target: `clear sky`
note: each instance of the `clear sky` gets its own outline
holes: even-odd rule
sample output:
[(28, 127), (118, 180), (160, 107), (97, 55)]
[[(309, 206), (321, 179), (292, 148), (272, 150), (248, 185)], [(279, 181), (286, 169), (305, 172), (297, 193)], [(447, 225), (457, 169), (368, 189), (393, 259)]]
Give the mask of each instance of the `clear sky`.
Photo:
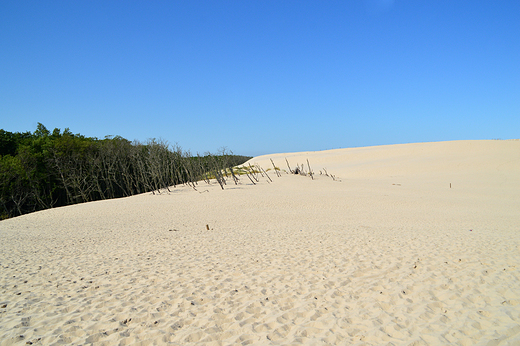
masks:
[(101, 138), (107, 135), (120, 135), (130, 140), (163, 139), (193, 153), (215, 152), (224, 146), (236, 154), (251, 155), (402, 143), (471, 139), (520, 138), (520, 0), (446, 0), (242, 1), (90, 1), (48, 1), (0, 0), (0, 128), (13, 132), (34, 131), (39, 121), (50, 130), (69, 128), (74, 133)]

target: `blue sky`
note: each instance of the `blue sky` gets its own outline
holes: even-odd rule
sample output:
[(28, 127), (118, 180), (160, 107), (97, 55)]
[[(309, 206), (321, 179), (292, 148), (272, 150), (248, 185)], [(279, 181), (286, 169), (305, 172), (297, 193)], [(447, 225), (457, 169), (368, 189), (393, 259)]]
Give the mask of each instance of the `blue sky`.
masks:
[(14, 1), (1, 0), (0, 5), (0, 128), (13, 132), (34, 131), (39, 121), (49, 129), (69, 127), (72, 132), (99, 138), (112, 134), (143, 141), (149, 138), (160, 138), (194, 153), (214, 152), (225, 146), (236, 154), (251, 155), (403, 143), (471, 139), (520, 138), (520, 1), (394, 0), (318, 1)]

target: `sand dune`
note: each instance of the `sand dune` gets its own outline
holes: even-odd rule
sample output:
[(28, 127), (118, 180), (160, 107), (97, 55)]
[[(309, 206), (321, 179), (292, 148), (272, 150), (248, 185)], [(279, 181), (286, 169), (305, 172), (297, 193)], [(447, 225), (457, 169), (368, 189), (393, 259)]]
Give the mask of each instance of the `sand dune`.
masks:
[[(0, 345), (290, 345), (520, 345), (520, 141), (458, 141), (408, 144), (299, 153), (274, 154), (254, 158), (249, 162), (271, 170), (254, 185), (243, 175), (238, 186), (229, 181), (224, 191), (216, 184), (199, 184), (197, 191), (187, 187), (176, 187), (171, 193), (147, 194), (42, 211), (0, 222)], [(310, 162), (315, 178), (283, 173), (278, 178), (272, 169), (271, 158), (277, 167), (287, 170), (286, 158), (292, 167)]]

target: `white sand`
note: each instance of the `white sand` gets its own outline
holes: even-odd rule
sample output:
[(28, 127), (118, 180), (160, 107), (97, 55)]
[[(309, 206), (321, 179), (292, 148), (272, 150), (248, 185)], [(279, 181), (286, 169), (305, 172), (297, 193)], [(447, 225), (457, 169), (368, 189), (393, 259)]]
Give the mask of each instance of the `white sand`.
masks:
[[(309, 160), (316, 178), (284, 174), (279, 178), (270, 170), (271, 184), (265, 177), (255, 186), (244, 175), (236, 187), (230, 180), (224, 191), (217, 185), (200, 184), (197, 192), (185, 186), (160, 195), (145, 194), (121, 199), (95, 202), (39, 212), (0, 222), (0, 345), (183, 345), (194, 343), (205, 345), (328, 345), (520, 345), (520, 141), (459, 141), (397, 145), (263, 156), (250, 160), (266, 169), (273, 168), (269, 159), (286, 171), (285, 157), (293, 167)], [(318, 173), (325, 168), (336, 180)]]

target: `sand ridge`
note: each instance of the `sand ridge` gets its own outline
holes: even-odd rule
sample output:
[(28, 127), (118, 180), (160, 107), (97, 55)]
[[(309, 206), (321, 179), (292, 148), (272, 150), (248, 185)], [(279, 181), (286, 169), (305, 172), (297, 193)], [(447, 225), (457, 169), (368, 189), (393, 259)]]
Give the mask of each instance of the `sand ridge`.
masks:
[[(111, 345), (183, 345), (193, 343), (208, 345), (330, 344), (373, 345), (514, 345), (520, 343), (520, 240), (519, 163), (520, 143), (515, 141), (457, 141), (273, 155), (251, 159), (268, 169), (271, 157), (277, 166), (285, 169), (285, 157), (291, 164), (308, 159), (317, 174), (314, 178), (284, 174), (279, 178), (270, 170), (271, 183), (264, 176), (256, 186), (243, 177), (237, 186), (200, 185), (197, 192), (185, 186), (160, 195), (145, 194), (116, 200), (102, 201), (44, 211), (0, 222), (0, 345), (36, 344)], [(317, 172), (326, 165), (327, 170), (338, 177), (336, 181)]]

